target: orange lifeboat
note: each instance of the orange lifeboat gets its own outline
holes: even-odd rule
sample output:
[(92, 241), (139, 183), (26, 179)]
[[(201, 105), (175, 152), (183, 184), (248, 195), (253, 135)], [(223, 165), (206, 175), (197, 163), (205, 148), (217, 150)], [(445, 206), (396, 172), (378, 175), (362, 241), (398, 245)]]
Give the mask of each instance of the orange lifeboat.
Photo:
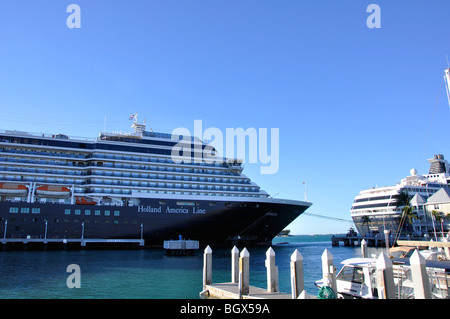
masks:
[(76, 200), (76, 204), (79, 205), (96, 205), (96, 202), (94, 201), (89, 201), (82, 197), (77, 197)]
[(28, 190), (27, 186), (21, 184), (9, 183), (0, 183), (0, 195), (3, 196), (18, 196), (20, 197), (25, 196), (28, 194)]
[(36, 189), (36, 195), (41, 197), (60, 198), (68, 198), (71, 194), (70, 189), (66, 187), (53, 185), (43, 185), (45, 186), (41, 186)]

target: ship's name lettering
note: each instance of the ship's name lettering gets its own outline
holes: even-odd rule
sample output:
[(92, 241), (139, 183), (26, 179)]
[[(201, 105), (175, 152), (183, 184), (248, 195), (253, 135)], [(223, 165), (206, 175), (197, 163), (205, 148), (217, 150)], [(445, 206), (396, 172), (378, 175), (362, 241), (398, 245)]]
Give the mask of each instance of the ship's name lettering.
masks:
[[(157, 207), (145, 206), (140, 205), (139, 207), (138, 205), (138, 212), (141, 213), (162, 213), (183, 214), (187, 214), (191, 212), (188, 208), (172, 208), (168, 206), (163, 210), (162, 206)], [(207, 210), (196, 207), (192, 207), (192, 213), (195, 214), (205, 214)]]

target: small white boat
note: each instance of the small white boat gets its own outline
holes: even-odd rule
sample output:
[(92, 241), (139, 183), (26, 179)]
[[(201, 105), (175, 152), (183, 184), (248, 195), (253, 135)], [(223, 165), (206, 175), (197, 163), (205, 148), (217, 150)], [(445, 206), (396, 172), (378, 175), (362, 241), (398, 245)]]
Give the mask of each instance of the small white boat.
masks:
[[(336, 277), (336, 285), (338, 298), (345, 299), (378, 299), (376, 267), (376, 259), (372, 258), (353, 258), (342, 261), (343, 266)], [(449, 297), (448, 295), (450, 283), (450, 263), (445, 261), (439, 261), (427, 260), (427, 270), (432, 286), (432, 290), (433, 298), (440, 299), (445, 299)], [(392, 260), (393, 264), (394, 282), (396, 289), (398, 299), (414, 299), (414, 291), (411, 276), (411, 268), (409, 264), (409, 259), (398, 258)], [(314, 283), (319, 288), (323, 286), (322, 278)]]

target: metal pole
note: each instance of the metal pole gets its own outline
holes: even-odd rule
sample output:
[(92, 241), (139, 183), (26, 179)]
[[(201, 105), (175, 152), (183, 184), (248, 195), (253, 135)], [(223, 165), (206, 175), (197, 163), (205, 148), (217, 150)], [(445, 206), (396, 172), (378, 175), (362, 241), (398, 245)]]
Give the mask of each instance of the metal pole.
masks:
[(47, 239), (47, 226), (48, 222), (49, 221), (45, 220), (45, 232), (44, 239)]
[(387, 256), (390, 256), (389, 248), (390, 246), (389, 239), (389, 235), (390, 231), (388, 230), (384, 230), (385, 241), (386, 251)]
[(4, 235), (3, 239), (6, 239), (7, 223), (7, 220), (5, 220), (5, 222)]
[(84, 237), (84, 222), (82, 222), (82, 233), (81, 238), (83, 241)]
[(142, 222), (140, 228), (141, 226), (141, 238), (140, 238), (142, 241), (143, 237), (143, 224)]

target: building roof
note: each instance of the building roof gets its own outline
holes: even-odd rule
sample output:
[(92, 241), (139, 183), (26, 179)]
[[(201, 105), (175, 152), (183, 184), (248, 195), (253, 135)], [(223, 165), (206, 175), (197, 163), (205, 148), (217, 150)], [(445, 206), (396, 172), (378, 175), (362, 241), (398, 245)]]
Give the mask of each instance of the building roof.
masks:
[(446, 188), (441, 188), (441, 189), (431, 196), (428, 199), (426, 204), (434, 204), (450, 202), (450, 189)]
[(424, 205), (426, 201), (425, 198), (418, 193), (416, 193), (410, 201), (410, 204), (414, 206), (420, 205)]

